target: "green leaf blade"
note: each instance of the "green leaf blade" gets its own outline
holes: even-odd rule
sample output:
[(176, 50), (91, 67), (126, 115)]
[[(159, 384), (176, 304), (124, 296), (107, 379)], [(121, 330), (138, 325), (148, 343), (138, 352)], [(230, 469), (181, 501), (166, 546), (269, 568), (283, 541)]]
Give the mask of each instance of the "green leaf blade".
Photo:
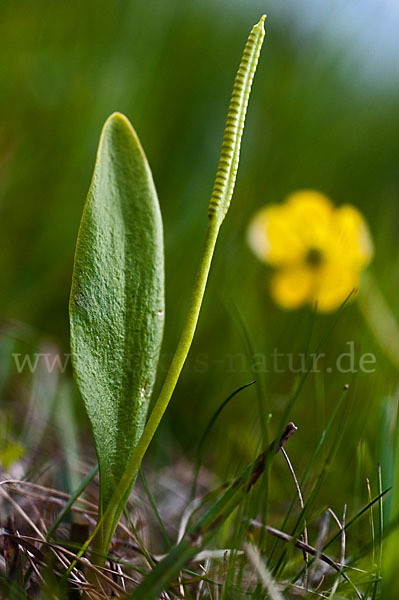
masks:
[(162, 339), (164, 319), (164, 263), (162, 221), (156, 192), (149, 167), (139, 141), (130, 123), (123, 115), (115, 113), (106, 121), (101, 135), (93, 177), (84, 209), (77, 243), (70, 301), (71, 350), (75, 376), (91, 422), (100, 470), (100, 509), (104, 511), (126, 467), (127, 462), (143, 431), (157, 366)]

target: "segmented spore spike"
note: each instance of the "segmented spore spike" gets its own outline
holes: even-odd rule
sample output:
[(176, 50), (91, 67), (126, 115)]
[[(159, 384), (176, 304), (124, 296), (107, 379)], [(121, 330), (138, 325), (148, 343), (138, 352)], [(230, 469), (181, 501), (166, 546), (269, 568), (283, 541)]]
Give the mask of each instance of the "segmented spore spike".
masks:
[(240, 64), (236, 76), (227, 116), (219, 162), (208, 211), (209, 222), (216, 222), (219, 226), (225, 217), (231, 201), (235, 183), (239, 160), (241, 141), (250, 92), (259, 57), (265, 34), (264, 25), (265, 15), (252, 29), (244, 49)]

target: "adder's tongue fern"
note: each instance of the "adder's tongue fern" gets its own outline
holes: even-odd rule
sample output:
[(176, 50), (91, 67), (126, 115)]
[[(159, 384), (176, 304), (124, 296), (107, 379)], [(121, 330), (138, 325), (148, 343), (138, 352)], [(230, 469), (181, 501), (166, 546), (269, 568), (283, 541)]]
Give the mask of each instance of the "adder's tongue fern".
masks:
[(113, 534), (141, 462), (172, 396), (189, 351), (195, 331), (201, 307), (219, 229), (228, 210), (234, 189), (239, 160), (240, 148), (249, 96), (264, 36), (264, 15), (253, 28), (246, 44), (235, 80), (227, 117), (219, 163), (208, 211), (209, 221), (208, 232), (192, 292), (188, 310), (182, 333), (159, 396), (156, 402), (142, 434), (128, 460), (125, 471), (115, 487), (105, 511), (101, 516), (93, 533), (79, 553), (80, 557), (94, 537), (93, 551), (100, 563), (104, 561)]

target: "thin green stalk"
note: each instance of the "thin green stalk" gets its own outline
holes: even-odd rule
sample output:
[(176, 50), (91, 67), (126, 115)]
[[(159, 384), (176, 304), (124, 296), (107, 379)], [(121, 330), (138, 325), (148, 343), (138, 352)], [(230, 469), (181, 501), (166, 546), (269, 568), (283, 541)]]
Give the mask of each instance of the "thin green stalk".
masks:
[(155, 517), (158, 522), (162, 535), (167, 546), (169, 549), (172, 545), (172, 544), (161, 517), (159, 512), (154, 498), (152, 494), (145, 476), (143, 469), (140, 466), (140, 476), (143, 487), (146, 494), (151, 507), (154, 513)]
[[(373, 511), (373, 507), (370, 506), (369, 516), (371, 532), (372, 554), (372, 567), (374, 570), (376, 566), (375, 561), (375, 548), (376, 544), (375, 531)], [(371, 490), (371, 486), (368, 477), (366, 481), (367, 485), (368, 495), (368, 499), (369, 503), (370, 503), (372, 499)]]
[(48, 530), (45, 537), (46, 540), (49, 540), (73, 505), (81, 495), (86, 488), (96, 475), (98, 471), (98, 464), (96, 464), (90, 471), (82, 480), (74, 492), (73, 492), (68, 501), (58, 515), (56, 519), (52, 525)]
[(80, 552), (85, 551), (93, 539), (93, 551), (97, 556), (96, 561), (104, 561), (111, 539), (124, 506), (126, 496), (137, 473), (145, 453), (155, 433), (172, 396), (192, 343), (197, 324), (217, 239), (220, 227), (227, 213), (234, 189), (239, 160), (241, 142), (249, 97), (265, 33), (263, 16), (253, 28), (247, 41), (236, 77), (227, 116), (219, 163), (208, 211), (209, 225), (204, 247), (194, 285), (186, 318), (180, 340), (159, 396), (148, 420), (143, 433), (129, 460), (125, 471), (93, 533)]
[[(375, 600), (377, 597), (378, 590), (381, 583), (382, 563), (382, 555), (383, 533), (383, 506), (382, 497), (380, 497), (378, 502), (378, 513), (379, 517), (378, 522), (378, 545), (377, 566), (375, 578), (373, 585), (373, 589), (372, 600)], [(382, 485), (382, 476), (381, 465), (379, 462), (378, 467), (378, 491), (380, 496), (383, 490)]]
[(380, 289), (376, 280), (371, 273), (364, 273), (358, 295), (358, 305), (367, 323), (377, 342), (388, 358), (396, 368), (399, 368), (399, 329), (396, 317), (384, 297)]
[(249, 383), (242, 386), (237, 389), (226, 398), (219, 406), (212, 416), (205, 429), (202, 435), (198, 444), (197, 450), (197, 454), (194, 467), (194, 471), (193, 482), (190, 496), (193, 501), (196, 491), (199, 473), (202, 461), (203, 455), (203, 447), (207, 438), (217, 419), (224, 409), (235, 396), (248, 387), (253, 385), (257, 381), (253, 381)]

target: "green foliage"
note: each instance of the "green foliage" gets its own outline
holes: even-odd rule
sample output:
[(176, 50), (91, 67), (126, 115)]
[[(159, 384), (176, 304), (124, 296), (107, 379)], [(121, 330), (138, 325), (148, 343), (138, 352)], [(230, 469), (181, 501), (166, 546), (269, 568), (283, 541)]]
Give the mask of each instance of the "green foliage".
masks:
[(100, 509), (104, 511), (124, 471), (130, 456), (143, 430), (155, 377), (164, 324), (164, 269), (162, 223), (155, 189), (149, 167), (135, 132), (126, 117), (115, 113), (106, 121), (101, 137), (93, 177), (83, 215), (77, 243), (70, 302), (71, 346), (75, 376), (91, 422), (100, 470)]
[[(263, 205), (282, 201), (288, 193), (306, 187), (321, 189), (337, 203), (354, 203), (367, 218), (377, 250), (371, 268), (388, 306), (398, 314), (399, 262), (397, 258), (399, 172), (397, 168), (399, 115), (397, 75), (384, 79), (363, 70), (370, 56), (353, 54), (350, 42), (358, 25), (355, 9), (343, 36), (329, 37), (313, 19), (309, 24), (286, 4), (269, 0), (179, 3), (174, 0), (60, 2), (3, 0), (0, 33), (7, 56), (1, 74), (3, 122), (0, 131), (0, 274), (0, 318), (8, 321), (1, 326), (0, 351), (1, 420), (5, 425), (3, 444), (16, 442), (25, 447), (25, 456), (11, 465), (12, 472), (57, 489), (66, 478), (64, 463), (68, 431), (58, 436), (63, 417), (46, 412), (49, 386), (38, 386), (39, 375), (16, 372), (12, 352), (40, 352), (50, 339), (62, 353), (69, 352), (66, 310), (76, 235), (101, 124), (115, 108), (133, 117), (148, 154), (161, 198), (166, 235), (168, 316), (160, 372), (166, 373), (183, 323), (194, 266), (206, 227), (205, 210), (220, 146), (227, 95), (243, 40), (243, 31), (265, 10), (269, 35), (262, 71), (256, 79), (243, 146), (244, 154), (233, 201), (218, 247), (195, 342), (176, 391), (143, 468), (156, 505), (145, 517), (145, 530), (140, 530), (143, 496), (126, 515), (147, 562), (115, 544), (112, 551), (135, 580), (148, 573), (148, 564), (166, 550), (160, 520), (174, 545), (181, 512), (172, 518), (164, 505), (178, 505), (180, 490), (191, 487), (190, 468), (203, 432), (223, 399), (252, 379), (258, 382), (226, 406), (210, 431), (202, 453), (204, 468), (197, 489), (200, 495), (215, 485), (203, 476), (231, 482), (265, 444), (260, 439), (265, 420), (272, 413), (269, 426), (275, 437), (301, 376), (289, 370), (283, 356), (274, 370), (271, 353), (292, 354), (294, 367), (299, 366), (299, 354), (315, 351), (335, 316), (313, 315), (309, 309), (287, 312), (271, 303), (267, 286), (269, 273), (249, 252), (244, 238), (251, 215)], [(317, 546), (323, 509), (330, 506), (340, 518), (347, 503), (346, 573), (366, 597), (389, 598), (398, 593), (397, 563), (399, 510), (397, 401), (398, 373), (386, 356), (387, 334), (384, 347), (373, 338), (356, 301), (347, 305), (323, 349), (327, 353), (319, 373), (310, 373), (289, 413), (299, 430), (287, 447), (301, 487), (306, 511), (303, 519), (284, 458), (278, 455), (271, 465), (267, 499), (264, 484), (268, 473), (217, 532), (207, 551), (217, 548), (224, 558), (190, 563), (179, 578), (171, 581), (172, 591), (190, 598), (211, 596), (225, 598), (265, 598), (241, 552), (248, 537), (247, 522), (265, 508), (268, 524), (299, 537), (306, 519), (309, 545)], [(288, 584), (282, 595), (293, 598), (305, 591), (289, 583), (304, 569), (301, 550), (256, 529), (253, 540), (277, 583)], [(91, 456), (91, 441), (83, 408), (67, 369), (52, 386), (67, 384), (75, 421), (80, 459), (74, 467), (82, 477), (82, 461)], [(353, 522), (368, 501), (367, 476), (373, 493), (393, 487), (383, 498), (382, 567), (374, 566), (368, 513), (373, 509), (376, 534), (380, 523), (377, 503)], [(371, 351), (376, 357), (376, 373), (327, 373), (352, 339), (358, 356)], [(333, 581), (340, 583), (334, 597), (356, 597), (341, 576), (329, 573), (321, 582), (321, 564), (315, 561), (309, 597), (331, 594)], [(348, 382), (351, 390), (336, 416), (345, 408), (346, 424), (326, 477), (323, 469), (342, 421), (334, 417), (341, 388)], [(0, 595), (5, 598), (25, 598), (35, 575), (23, 586), (2, 571), (0, 579)], [(24, 419), (35, 408), (35, 423), (46, 421), (45, 453), (31, 443), (33, 423)], [(341, 532), (332, 521), (324, 552), (339, 561)], [(375, 22), (365, 19), (363, 29), (373, 53)], [(62, 538), (68, 527), (67, 516), (51, 540)], [(176, 482), (176, 494), (162, 485), (165, 477)], [(374, 560), (379, 557), (379, 535), (374, 536)], [(98, 491), (94, 480), (86, 498), (95, 498)], [(377, 477), (377, 462), (381, 462), (381, 486)], [(51, 531), (53, 508), (45, 531)], [(21, 535), (31, 529), (18, 523)], [(45, 503), (37, 506), (45, 520)], [(41, 597), (52, 597), (51, 591), (41, 590)], [(235, 550), (226, 558), (221, 548)], [(237, 308), (245, 329), (234, 316)]]

